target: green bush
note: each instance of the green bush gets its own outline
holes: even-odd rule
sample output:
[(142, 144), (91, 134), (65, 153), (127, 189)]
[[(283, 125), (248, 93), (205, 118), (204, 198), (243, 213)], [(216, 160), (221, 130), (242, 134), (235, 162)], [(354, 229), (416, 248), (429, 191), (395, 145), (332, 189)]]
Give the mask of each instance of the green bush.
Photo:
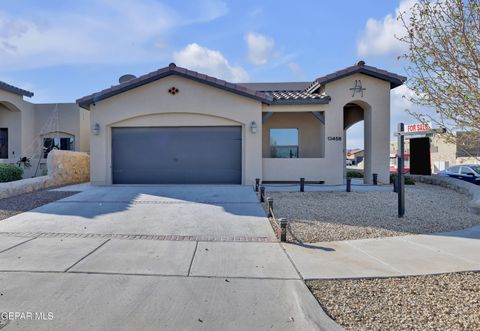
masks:
[(358, 171), (347, 171), (347, 177), (350, 178), (362, 178), (364, 177), (363, 173), (362, 173)]
[(22, 179), (23, 171), (23, 169), (11, 164), (0, 164), (0, 182), (9, 182), (18, 180)]
[[(412, 178), (408, 176), (404, 176), (405, 185), (415, 185), (415, 183), (413, 179)], [(391, 173), (390, 176), (390, 183), (393, 184), (393, 183), (396, 179), (397, 178), (397, 174), (395, 173)]]

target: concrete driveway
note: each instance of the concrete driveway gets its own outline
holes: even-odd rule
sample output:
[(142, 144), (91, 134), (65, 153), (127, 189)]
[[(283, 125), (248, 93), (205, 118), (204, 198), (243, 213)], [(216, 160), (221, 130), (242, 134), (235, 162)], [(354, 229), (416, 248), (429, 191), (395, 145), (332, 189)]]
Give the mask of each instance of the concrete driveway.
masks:
[[(112, 187), (94, 187), (65, 199), (0, 222), (0, 312), (11, 312), (6, 330), (82, 330), (129, 330), (133, 329), (152, 330), (247, 330), (335, 330), (339, 327), (326, 316), (301, 279), (299, 274), (278, 242), (251, 187), (233, 186), (116, 186)], [(29, 318), (27, 312), (37, 314)]]

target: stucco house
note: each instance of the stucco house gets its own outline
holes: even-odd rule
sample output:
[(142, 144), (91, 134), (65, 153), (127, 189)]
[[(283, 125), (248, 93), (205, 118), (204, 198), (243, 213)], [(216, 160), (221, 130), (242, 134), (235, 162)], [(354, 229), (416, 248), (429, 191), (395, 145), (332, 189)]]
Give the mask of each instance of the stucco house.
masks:
[(311, 182), (324, 182), (328, 184), (342, 184), (345, 172), (346, 129), (364, 119), (365, 130), (364, 157), (365, 181), (371, 182), (373, 173), (377, 173), (379, 182), (389, 182), (390, 100), (390, 90), (403, 84), (406, 78), (368, 65), (361, 61), (355, 65), (319, 78), (312, 82), (278, 83), (256, 83), (234, 84), (171, 64), (166, 67), (139, 77), (129, 75), (122, 77), (120, 84), (77, 100), (78, 106), (90, 112), (91, 183), (96, 184), (145, 184), (190, 183), (253, 184), (257, 178), (267, 181), (297, 181), (302, 177)]
[(46, 171), (46, 156), (51, 149), (60, 149), (89, 152), (90, 127), (89, 112), (79, 107), (76, 103), (35, 104), (28, 102), (24, 98), (32, 97), (34, 93), (0, 81), (0, 163), (17, 164), (21, 158), (29, 158), (30, 168), (24, 163), (20, 163), (24, 170), (24, 178), (44, 175)]

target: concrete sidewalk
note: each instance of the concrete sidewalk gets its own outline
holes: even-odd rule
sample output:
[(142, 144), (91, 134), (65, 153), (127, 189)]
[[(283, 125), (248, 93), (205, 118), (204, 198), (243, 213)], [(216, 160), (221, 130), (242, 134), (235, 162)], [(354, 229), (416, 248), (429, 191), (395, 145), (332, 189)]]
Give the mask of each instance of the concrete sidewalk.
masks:
[(465, 271), (480, 271), (480, 225), (472, 228), (459, 231), (429, 235), (417, 235), (348, 241), (316, 243), (303, 246), (291, 244), (284, 244), (287, 253), (304, 279), (362, 278), (367, 277), (383, 277), (432, 274)]

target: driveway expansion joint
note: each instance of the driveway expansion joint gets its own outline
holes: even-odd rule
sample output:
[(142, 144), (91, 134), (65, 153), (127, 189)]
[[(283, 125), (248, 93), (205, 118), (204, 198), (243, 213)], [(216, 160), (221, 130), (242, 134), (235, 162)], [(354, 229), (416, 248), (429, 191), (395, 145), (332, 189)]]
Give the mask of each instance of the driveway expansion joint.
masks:
[(66, 233), (44, 232), (27, 233), (15, 232), (0, 232), (0, 236), (9, 236), (43, 238), (95, 238), (116, 239), (139, 240), (151, 240), (174, 241), (218, 242), (255, 242), (274, 243), (278, 242), (278, 238), (270, 237), (242, 236), (211, 235), (213, 236), (199, 235), (163, 235), (141, 234), (112, 234), (90, 233)]
[(74, 263), (69, 267), (64, 270), (64, 272), (67, 272), (78, 264), (92, 254), (98, 250), (102, 247), (108, 242), (112, 239), (108, 239), (106, 240), (94, 249), (88, 253), (84, 256)]

